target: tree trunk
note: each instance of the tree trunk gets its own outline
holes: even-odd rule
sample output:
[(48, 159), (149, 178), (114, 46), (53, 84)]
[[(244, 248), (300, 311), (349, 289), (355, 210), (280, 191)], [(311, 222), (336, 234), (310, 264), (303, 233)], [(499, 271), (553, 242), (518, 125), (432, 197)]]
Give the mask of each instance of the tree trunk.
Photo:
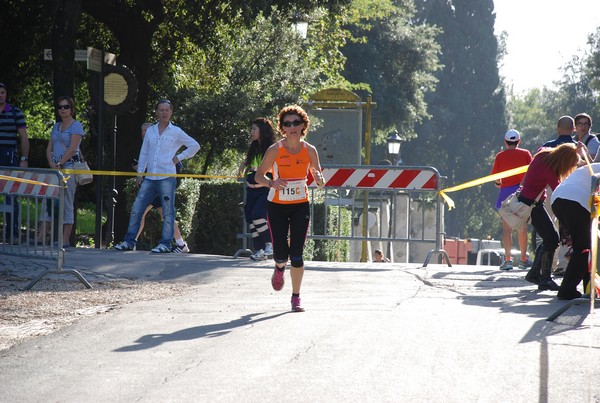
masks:
[[(131, 112), (119, 116), (116, 141), (116, 171), (131, 171), (131, 157), (138, 157), (141, 144), (140, 127), (145, 120), (147, 110), (152, 38), (159, 25), (164, 19), (164, 12), (161, 0), (148, 0), (143, 3), (143, 10), (140, 5), (129, 6), (127, 2), (108, 2), (104, 0), (87, 0), (83, 5), (84, 11), (98, 21), (104, 24), (115, 34), (121, 48), (117, 55), (117, 63), (128, 67), (136, 77), (138, 84), (138, 92), (135, 106)], [(118, 193), (114, 221), (115, 241), (121, 240), (126, 232), (129, 220), (129, 216), (126, 207), (126, 200), (123, 191), (126, 177), (117, 177), (115, 186)], [(150, 13), (154, 18), (145, 18)]]
[(55, 17), (54, 22), (52, 40), (52, 46), (54, 90), (54, 99), (60, 96), (68, 96), (73, 97), (74, 91), (74, 64), (75, 42), (80, 22), (82, 10), (81, 5), (81, 0), (64, 0), (56, 3)]

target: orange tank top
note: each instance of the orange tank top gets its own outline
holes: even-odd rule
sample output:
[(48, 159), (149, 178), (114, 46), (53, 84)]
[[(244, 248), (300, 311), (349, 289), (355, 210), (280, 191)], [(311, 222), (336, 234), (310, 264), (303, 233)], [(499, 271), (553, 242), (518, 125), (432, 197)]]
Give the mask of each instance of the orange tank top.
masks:
[(273, 171), (274, 179), (280, 178), (284, 179), (288, 182), (288, 186), (284, 189), (278, 190), (271, 188), (267, 199), (272, 202), (282, 204), (294, 204), (308, 202), (308, 189), (306, 181), (310, 166), (310, 158), (307, 144), (301, 140), (301, 150), (296, 154), (292, 154), (287, 150), (283, 144), (283, 140), (279, 140), (276, 144), (277, 150), (277, 155), (273, 165)]

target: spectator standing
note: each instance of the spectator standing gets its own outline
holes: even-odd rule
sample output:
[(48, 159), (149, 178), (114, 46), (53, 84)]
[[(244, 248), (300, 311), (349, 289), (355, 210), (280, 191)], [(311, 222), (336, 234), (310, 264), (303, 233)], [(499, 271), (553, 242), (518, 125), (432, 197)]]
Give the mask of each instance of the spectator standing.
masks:
[[(278, 141), (269, 148), (255, 175), (256, 182), (270, 187), (267, 204), (269, 225), (271, 230), (274, 249), (275, 268), (270, 281), (274, 290), (279, 291), (284, 287), (284, 272), (288, 259), (290, 260), (292, 286), (291, 309), (295, 312), (304, 312), (301, 302), (300, 292), (304, 271), (303, 253), (310, 217), (307, 182), (308, 173), (311, 172), (318, 187), (325, 186), (318, 155), (315, 147), (303, 140), (308, 132), (310, 121), (307, 114), (300, 106), (292, 105), (283, 108), (278, 114), (278, 127), (283, 139)], [(268, 179), (265, 175), (272, 169), (274, 179)]]
[[(29, 147), (29, 143), (25, 118), (23, 112), (15, 106), (7, 103), (7, 87), (4, 83), (0, 83), (0, 166), (28, 168)], [(20, 235), (18, 218), (19, 214), (19, 206), (15, 197), (5, 196), (5, 205), (12, 205), (12, 213), (6, 213), (5, 216), (4, 236), (5, 240), (10, 240), (11, 234), (9, 230), (10, 224), (12, 222), (12, 235), (17, 243), (20, 239)], [(18, 151), (19, 145), (20, 141), (20, 157)]]
[[(150, 205), (147, 206), (140, 222), (140, 227), (135, 239), (137, 243), (143, 231), (147, 214), (154, 208), (156, 209), (162, 221), (163, 219), (162, 208), (160, 198), (157, 196)], [(189, 253), (189, 248), (187, 244), (183, 239), (177, 220), (174, 220), (174, 231), (175, 245), (172, 250), (173, 253)], [(141, 125), (141, 133), (142, 141), (144, 140), (147, 129), (153, 124), (148, 122), (147, 122)], [(182, 172), (183, 164), (180, 162), (176, 164), (176, 173), (179, 174)], [(137, 172), (138, 161), (134, 160), (132, 166)], [(176, 189), (180, 183), (180, 178), (176, 178)]]
[[(72, 98), (65, 96), (58, 97), (55, 104), (60, 120), (53, 126), (46, 151), (47, 160), (50, 168), (55, 169), (73, 169), (73, 163), (81, 161), (81, 156), (80, 145), (85, 133), (82, 124), (75, 119), (75, 105)], [(67, 178), (64, 200), (63, 243), (62, 248), (70, 247), (69, 240), (74, 222), (74, 208), (75, 194), (77, 186), (75, 175), (69, 175)]]
[(382, 263), (389, 263), (390, 261), (389, 259), (385, 257), (383, 253), (380, 249), (376, 249), (374, 252), (374, 258), (373, 262)]
[[(496, 155), (491, 174), (494, 174), (529, 164), (532, 160), (531, 153), (527, 150), (519, 148), (520, 138), (520, 134), (516, 129), (511, 129), (504, 134), (504, 142), (506, 149), (500, 152)], [(518, 189), (526, 173), (523, 173), (498, 180), (495, 184), (500, 189), (495, 207), (499, 209), (502, 203), (507, 197)], [(511, 270), (513, 267), (512, 254), (512, 228), (502, 219), (502, 241), (505, 252), (505, 261), (500, 265), (500, 270)], [(518, 234), (518, 241), (521, 255), (518, 267), (522, 269), (528, 269), (527, 248), (527, 238), (528, 236), (527, 225), (517, 230)]]
[[(275, 142), (276, 133), (270, 120), (268, 119), (259, 117), (253, 121), (250, 136), (251, 142), (244, 161), (240, 170), (245, 174), (246, 186), (246, 199), (244, 207), (244, 214), (253, 242), (255, 253), (249, 257), (254, 260), (265, 260), (273, 257), (273, 250), (270, 233), (267, 220), (267, 196), (269, 192), (268, 186), (258, 183), (255, 179), (256, 172), (262, 161), (267, 149)], [(272, 173), (268, 171), (267, 176), (272, 179)]]
[(572, 117), (566, 115), (560, 117), (557, 123), (557, 138), (548, 141), (542, 145), (542, 147), (549, 148), (553, 148), (559, 145), (564, 143), (568, 143), (577, 144), (577, 140), (574, 140), (572, 136), (574, 131), (574, 121)]
[(582, 142), (587, 148), (589, 155), (589, 162), (594, 161), (600, 146), (600, 141), (595, 134), (591, 133), (592, 122), (592, 118), (588, 114), (584, 113), (577, 114), (574, 119), (575, 123), (575, 134), (572, 138), (577, 142)]
[[(578, 298), (582, 295), (577, 289), (580, 282), (584, 281), (584, 291), (590, 279), (588, 268), (588, 259), (591, 246), (591, 212), (589, 204), (591, 184), (591, 175), (588, 167), (584, 166), (579, 168), (555, 189), (552, 195), (552, 208), (559, 221), (561, 228), (565, 227), (571, 235), (572, 247), (572, 253), (557, 295), (558, 299), (567, 300)], [(595, 174), (600, 173), (600, 163), (594, 163), (590, 166)]]
[(579, 156), (582, 152), (582, 148), (572, 144), (561, 144), (554, 149), (542, 148), (534, 157), (524, 178), (519, 200), (528, 205), (536, 204), (531, 213), (531, 222), (538, 235), (542, 238), (542, 242), (538, 248), (533, 264), (526, 276), (526, 280), (538, 285), (538, 290), (549, 290), (558, 291), (558, 285), (551, 279), (552, 260), (559, 243), (559, 236), (549, 215), (544, 204), (546, 196), (546, 187), (550, 187), (553, 191), (570, 173), (575, 170), (580, 160)]
[[(185, 159), (193, 157), (200, 149), (198, 142), (188, 135), (181, 129), (171, 123), (173, 108), (171, 102), (167, 99), (158, 101), (156, 108), (158, 123), (149, 127), (146, 133), (138, 159), (138, 174), (146, 173), (157, 174), (146, 176), (138, 175), (136, 182), (139, 190), (132, 208), (128, 229), (123, 242), (114, 248), (118, 250), (133, 250), (136, 244), (136, 237), (139, 231), (140, 223), (147, 206), (158, 196), (160, 198), (163, 215), (162, 237), (159, 244), (150, 251), (154, 253), (170, 253), (174, 232), (174, 204), (176, 181), (175, 177), (169, 176), (161, 176), (161, 174), (176, 174), (176, 164)], [(182, 146), (186, 147), (182, 152), (178, 153)]]

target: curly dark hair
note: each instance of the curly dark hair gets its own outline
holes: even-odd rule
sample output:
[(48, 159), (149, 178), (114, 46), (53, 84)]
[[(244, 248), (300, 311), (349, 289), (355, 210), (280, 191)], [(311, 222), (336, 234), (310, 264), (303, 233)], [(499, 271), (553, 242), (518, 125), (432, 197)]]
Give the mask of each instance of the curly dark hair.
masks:
[(249, 167), (256, 155), (265, 155), (266, 151), (276, 140), (276, 132), (271, 121), (267, 118), (259, 117), (254, 120), (252, 124), (257, 126), (259, 130), (259, 139), (251, 142), (245, 160), (245, 165)]
[(308, 129), (310, 124), (309, 118), (306, 112), (300, 106), (296, 105), (290, 105), (285, 107), (279, 112), (278, 119), (278, 129), (282, 136), (285, 136), (283, 125), (284, 118), (289, 115), (296, 115), (300, 117), (304, 123), (304, 127), (301, 135), (304, 136), (308, 133)]

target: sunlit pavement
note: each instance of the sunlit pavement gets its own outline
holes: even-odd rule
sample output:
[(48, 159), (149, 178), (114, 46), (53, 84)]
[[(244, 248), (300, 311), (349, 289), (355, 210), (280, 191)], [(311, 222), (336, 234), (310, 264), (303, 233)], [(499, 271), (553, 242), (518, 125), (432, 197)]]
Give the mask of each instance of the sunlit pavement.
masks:
[[(174, 298), (131, 304), (95, 317), (87, 318), (49, 335), (33, 339), (0, 353), (0, 402), (108, 402), (222, 401), (229, 402), (298, 401), (302, 402), (363, 401), (525, 402), (600, 401), (598, 316), (590, 313), (589, 303), (570, 308), (552, 323), (545, 319), (567, 302), (557, 300), (554, 292), (540, 292), (524, 280), (525, 271), (502, 272), (491, 266), (462, 266), (396, 264), (307, 262), (301, 297), (306, 313), (290, 313), (291, 288), (288, 268), (285, 287), (280, 293), (271, 289), (272, 262), (254, 262), (247, 258), (189, 254), (154, 255), (148, 252), (124, 252), (80, 248), (67, 250), (65, 268), (78, 269), (92, 284), (100, 279), (186, 282), (190, 291)], [(28, 265), (32, 278), (44, 268)], [(73, 276), (64, 276), (65, 281), (77, 281)]]

